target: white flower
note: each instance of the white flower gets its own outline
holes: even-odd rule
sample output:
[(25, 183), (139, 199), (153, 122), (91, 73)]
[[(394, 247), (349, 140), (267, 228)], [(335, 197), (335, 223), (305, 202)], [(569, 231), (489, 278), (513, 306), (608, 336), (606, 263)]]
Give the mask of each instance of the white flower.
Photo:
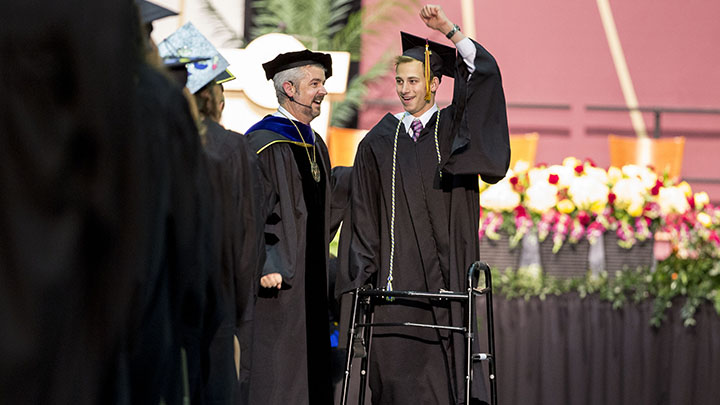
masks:
[(557, 203), (557, 187), (548, 183), (545, 181), (530, 186), (526, 191), (526, 206), (532, 211), (538, 213), (543, 213), (554, 207)]
[(646, 190), (650, 190), (655, 186), (657, 179), (657, 174), (652, 170), (649, 167), (636, 165), (627, 165), (622, 167), (622, 173), (629, 178), (636, 178), (640, 180), (642, 185)]
[(694, 198), (695, 207), (699, 210), (705, 207), (709, 202), (709, 197), (707, 193), (705, 192), (698, 192), (700, 193), (695, 193), (693, 198)]
[(612, 166), (608, 169), (607, 175), (610, 183), (613, 184), (615, 183), (623, 177), (623, 173), (622, 172), (619, 168)]
[(565, 158), (562, 163), (563, 166), (568, 167), (574, 170), (575, 167), (579, 165), (583, 165), (583, 162), (578, 159), (574, 157), (570, 156)]
[(548, 181), (549, 172), (547, 168), (531, 168), (528, 173), (528, 182), (530, 186), (541, 183), (547, 183)]
[(598, 203), (603, 204), (607, 204), (607, 200), (609, 189), (604, 183), (591, 176), (579, 176), (573, 181), (568, 190), (568, 194), (576, 207), (580, 210), (590, 210), (593, 205)]
[(557, 185), (560, 187), (569, 187), (574, 180), (576, 176), (575, 175), (574, 167), (569, 166), (553, 165), (548, 168), (549, 174), (556, 174), (560, 177)]
[(526, 172), (530, 169), (530, 165), (529, 162), (522, 160), (518, 160), (515, 164), (513, 168), (512, 168), (515, 173), (522, 173)]
[(601, 184), (605, 185), (609, 182), (608, 173), (604, 169), (587, 165), (584, 169), (586, 175), (593, 178)]
[(492, 211), (510, 211), (519, 205), (521, 197), (512, 187), (507, 178), (485, 189), (480, 195), (480, 202), (481, 206)]
[(659, 191), (658, 201), (662, 214), (666, 215), (673, 212), (678, 213), (684, 213), (691, 208), (688, 203), (684, 188), (680, 187), (661, 187)]
[(635, 177), (631, 178), (626, 178), (618, 180), (612, 188), (612, 192), (616, 195), (616, 199), (614, 203), (615, 206), (621, 209), (626, 209), (632, 206), (635, 207), (644, 204), (645, 198), (644, 199), (645, 190), (639, 178)]

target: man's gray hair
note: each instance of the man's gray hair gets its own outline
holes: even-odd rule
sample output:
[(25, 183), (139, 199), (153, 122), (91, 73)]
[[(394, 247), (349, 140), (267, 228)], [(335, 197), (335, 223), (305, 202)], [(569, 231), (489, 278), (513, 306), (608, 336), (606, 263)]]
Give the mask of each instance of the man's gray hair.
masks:
[(275, 74), (272, 79), (278, 101), (281, 104), (287, 100), (289, 100), (287, 95), (283, 87), (283, 83), (290, 82), (297, 87), (306, 74), (305, 68), (309, 66), (315, 66), (327, 71), (320, 63), (312, 63), (314, 64), (305, 65), (281, 71)]

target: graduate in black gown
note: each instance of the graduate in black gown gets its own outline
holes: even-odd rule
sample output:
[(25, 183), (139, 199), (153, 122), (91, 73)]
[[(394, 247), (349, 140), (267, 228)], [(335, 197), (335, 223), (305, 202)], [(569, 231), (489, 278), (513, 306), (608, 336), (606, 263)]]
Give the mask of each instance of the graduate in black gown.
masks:
[[(225, 312), (225, 317), (213, 340), (210, 350), (210, 374), (205, 394), (206, 404), (246, 404), (249, 373), (249, 352), (255, 292), (259, 286), (259, 277), (265, 257), (264, 240), (263, 234), (265, 221), (274, 205), (276, 197), (273, 189), (261, 167), (256, 153), (248, 146), (246, 137), (223, 127), (220, 122), (224, 106), (223, 85), (218, 81), (230, 81), (224, 72), (194, 94), (203, 127), (205, 150), (209, 163), (209, 170), (220, 219), (222, 290)], [(235, 364), (234, 336), (238, 338), (238, 348), (247, 353), (241, 357), (242, 366)], [(235, 373), (238, 366), (239, 376)]]
[(216, 210), (207, 160), (203, 152), (200, 135), (189, 104), (181, 85), (172, 81), (167, 73), (147, 61), (157, 60), (156, 48), (146, 32), (139, 47), (146, 51), (145, 60), (135, 68), (134, 101), (136, 130), (143, 144), (141, 178), (145, 180), (145, 194), (143, 235), (147, 240), (141, 253), (145, 258), (136, 282), (132, 315), (129, 326), (128, 361), (131, 404), (152, 403), (181, 404), (187, 399), (194, 403), (202, 403), (209, 370), (209, 346), (220, 320), (218, 214)]
[(320, 103), (327, 93), (324, 87), (325, 80), (332, 74), (331, 55), (306, 50), (282, 54), (263, 66), (269, 79), (273, 79), (280, 106), (277, 113), (266, 117), (247, 131), (250, 146), (255, 150), (279, 197), (279, 201), (265, 226), (266, 260), (262, 272), (254, 310), (249, 399), (251, 404), (329, 404), (333, 402), (330, 369), (330, 340), (328, 330), (327, 270), (329, 242), (338, 224), (331, 220), (331, 194), (336, 185), (331, 174), (327, 148), (323, 140), (308, 124), (320, 114)]
[[(359, 145), (353, 169), (351, 215), (351, 226), (343, 226), (342, 244), (351, 247), (343, 259), (345, 272), (339, 275), (337, 292), (345, 292), (361, 286), (374, 275), (377, 288), (439, 292), (443, 290), (464, 291), (468, 266), (479, 259), (478, 224), (479, 217), (478, 174), (489, 183), (498, 182), (506, 173), (510, 156), (505, 100), (498, 67), (493, 57), (480, 45), (455, 28), (439, 6), (424, 6), (419, 15), (427, 26), (444, 34), (455, 44), (457, 50), (430, 41), (426, 57), (426, 40), (403, 33), (403, 56), (396, 58), (396, 90), (405, 111), (397, 115), (387, 114), (370, 131)], [(464, 335), (413, 327), (389, 328), (376, 327), (373, 334), (369, 382), (374, 404), (465, 404), (487, 399), (482, 368), (476, 363), (472, 390), (473, 400), (464, 399)], [(463, 325), (463, 311), (459, 303), (429, 303), (396, 299), (391, 302), (383, 301), (375, 307), (375, 322), (409, 322)], [(443, 75), (455, 78), (452, 104), (440, 110), (435, 103), (435, 93)]]

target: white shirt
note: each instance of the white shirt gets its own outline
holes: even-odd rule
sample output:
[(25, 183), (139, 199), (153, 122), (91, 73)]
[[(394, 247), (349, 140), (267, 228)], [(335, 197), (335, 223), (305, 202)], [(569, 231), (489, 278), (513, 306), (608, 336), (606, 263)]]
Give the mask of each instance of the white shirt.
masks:
[(403, 112), (394, 115), (398, 120), (402, 120), (403, 123), (409, 136), (412, 137), (413, 133), (411, 126), (412, 121), (416, 119), (420, 119), (424, 129), (426, 127), (433, 114), (438, 110), (437, 104), (434, 104), (429, 110), (424, 113), (419, 117), (416, 117), (409, 113)]
[[(475, 68), (474, 64), (474, 60), (476, 56), (476, 48), (470, 39), (467, 37), (455, 44), (459, 53), (466, 65), (470, 74), (474, 72)], [(402, 120), (407, 132), (408, 136), (412, 137), (413, 133), (411, 126), (412, 121), (417, 118), (419, 118), (424, 128), (426, 127), (433, 114), (438, 110), (437, 104), (434, 104), (429, 110), (419, 117), (416, 117), (411, 114), (404, 112), (398, 113), (394, 115), (398, 120)]]

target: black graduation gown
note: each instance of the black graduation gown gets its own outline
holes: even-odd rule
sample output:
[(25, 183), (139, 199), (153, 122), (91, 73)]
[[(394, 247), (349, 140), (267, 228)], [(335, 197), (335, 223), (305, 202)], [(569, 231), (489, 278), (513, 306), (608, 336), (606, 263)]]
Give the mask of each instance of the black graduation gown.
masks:
[(121, 346), (127, 332), (126, 325), (133, 282), (143, 258), (138, 253), (143, 241), (141, 210), (144, 203), (141, 173), (139, 169), (140, 139), (132, 127), (132, 99), (133, 43), (131, 3), (106, 0), (91, 2), (29, 2), (22, 0), (4, 0), (0, 6), (0, 53), (6, 62), (0, 68), (0, 88), (4, 97), (0, 103), (0, 401), (4, 404), (86, 404), (109, 403), (115, 391)]
[[(225, 315), (223, 321), (214, 338), (210, 350), (210, 374), (205, 394), (206, 404), (246, 403), (246, 399), (240, 391), (235, 369), (233, 338), (237, 333), (243, 346), (249, 347), (249, 343), (242, 339), (246, 332), (239, 329), (249, 328), (258, 275), (265, 257), (263, 238), (263, 226), (273, 197), (272, 190), (259, 166), (257, 155), (247, 146), (247, 140), (243, 135), (226, 129), (212, 120), (205, 119), (204, 123), (207, 128), (205, 150), (208, 157), (210, 173), (219, 216), (221, 271), (223, 305)], [(247, 379), (247, 370), (242, 375), (243, 380)]]
[(201, 403), (208, 372), (208, 347), (220, 320), (217, 302), (219, 283), (217, 236), (217, 220), (207, 162), (202, 150), (198, 133), (181, 90), (160, 73), (145, 65), (139, 69), (135, 103), (139, 133), (144, 144), (142, 166), (146, 189), (144, 236), (148, 239), (141, 254), (146, 258), (136, 283), (135, 299), (129, 331), (129, 364), (131, 403), (157, 403), (162, 397), (167, 404), (182, 404), (184, 383), (182, 349), (186, 356), (190, 395), (193, 403)]
[[(496, 182), (504, 176), (508, 167), (510, 154), (504, 95), (499, 70), (492, 56), (474, 41), (477, 51), (475, 62), (476, 69), (469, 80), (465, 62), (458, 56), (452, 104), (440, 111), (438, 138), (442, 159), (438, 166), (434, 135), (437, 113), (430, 120), (415, 144), (408, 135), (404, 126), (400, 127), (397, 156), (393, 290), (437, 291), (441, 289), (464, 291), (467, 268), (479, 258), (478, 226), (479, 212), (478, 173), (487, 181)], [(370, 382), (373, 404), (464, 403), (464, 343), (462, 335), (417, 328), (376, 328), (372, 343)], [(353, 169), (351, 226), (344, 226), (341, 245), (350, 247), (349, 252), (342, 252), (344, 273), (340, 275), (336, 291), (343, 293), (362, 285), (375, 274), (377, 287), (386, 287), (390, 257), (391, 186), (394, 137), (399, 121), (389, 113), (369, 132), (359, 146)], [(403, 321), (463, 325), (463, 311), (459, 303), (434, 305), (397, 299), (391, 304), (381, 302), (375, 309), (375, 322), (394, 322)], [(483, 401), (487, 398), (481, 366), (477, 363), (472, 395)]]
[(311, 174), (308, 153), (312, 156), (312, 149), (268, 129), (256, 130), (251, 128), (248, 133), (251, 147), (256, 150), (265, 170), (279, 197), (279, 201), (266, 223), (265, 236), (267, 256), (262, 275), (278, 272), (284, 277), (282, 290), (259, 288), (254, 312), (249, 399), (251, 404), (329, 404), (333, 401), (330, 374), (330, 342), (328, 330), (327, 271), (329, 242), (338, 224), (331, 220), (331, 195), (334, 185), (331, 175), (327, 148), (322, 138), (315, 134), (315, 156), (321, 172), (321, 182), (315, 182)]

